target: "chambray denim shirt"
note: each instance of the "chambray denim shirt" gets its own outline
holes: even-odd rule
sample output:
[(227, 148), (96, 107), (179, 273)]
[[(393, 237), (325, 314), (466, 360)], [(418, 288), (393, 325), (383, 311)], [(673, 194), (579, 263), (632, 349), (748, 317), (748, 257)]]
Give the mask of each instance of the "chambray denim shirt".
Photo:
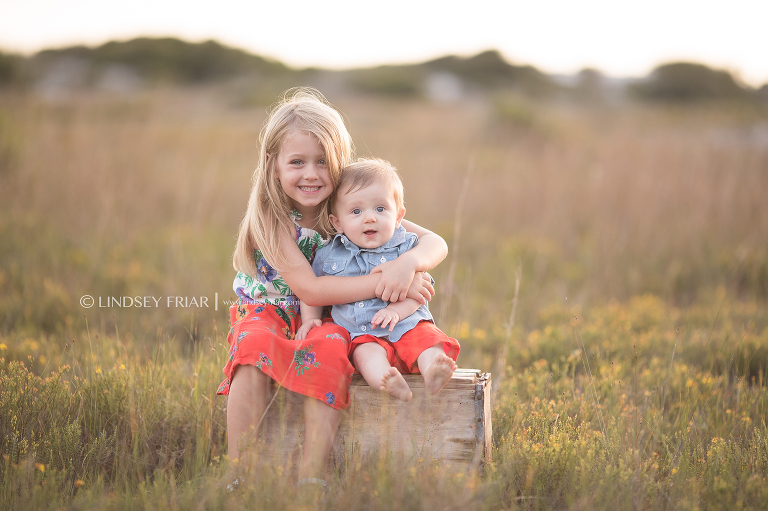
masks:
[[(317, 276), (360, 276), (369, 274), (374, 267), (396, 258), (417, 244), (418, 238), (415, 234), (406, 232), (403, 227), (398, 227), (389, 241), (380, 247), (372, 249), (360, 249), (343, 234), (338, 234), (325, 246), (317, 251), (312, 267)], [(385, 328), (371, 326), (371, 321), (376, 312), (386, 307), (389, 304), (378, 298), (373, 298), (352, 303), (332, 306), (332, 317), (334, 322), (347, 330), (352, 338), (367, 334), (387, 339), (391, 342), (397, 342), (402, 335), (413, 328), (422, 320), (434, 321), (426, 305), (421, 305), (415, 313), (406, 318), (402, 318), (390, 333), (388, 324)]]

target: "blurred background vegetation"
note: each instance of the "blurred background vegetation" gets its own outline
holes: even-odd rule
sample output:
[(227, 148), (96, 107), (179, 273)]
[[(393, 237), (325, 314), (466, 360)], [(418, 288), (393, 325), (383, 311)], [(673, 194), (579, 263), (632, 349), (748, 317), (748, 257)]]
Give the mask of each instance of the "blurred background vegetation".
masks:
[(606, 99), (627, 96), (649, 100), (691, 101), (701, 99), (759, 101), (768, 101), (768, 84), (756, 89), (737, 82), (729, 72), (709, 68), (702, 64), (682, 62), (661, 64), (645, 78), (619, 79), (604, 77), (598, 70), (586, 69), (575, 76), (549, 76), (530, 66), (519, 66), (508, 63), (498, 51), (490, 50), (471, 57), (448, 56), (418, 64), (385, 66), (345, 71), (332, 71), (312, 68), (294, 69), (279, 62), (225, 46), (213, 40), (200, 43), (191, 43), (173, 38), (138, 38), (127, 41), (111, 41), (96, 47), (77, 46), (44, 50), (28, 57), (0, 51), (0, 86), (52, 94), (81, 90), (123, 92), (134, 92), (162, 84), (183, 86), (218, 83), (239, 79), (258, 89), (268, 103), (288, 85), (308, 82), (322, 84), (325, 88), (349, 93), (354, 91), (398, 97), (427, 97), (440, 100), (457, 99), (467, 94), (512, 89), (533, 97), (556, 98), (588, 97)]
[[(0, 60), (0, 177), (2, 184), (1, 332), (71, 336), (82, 328), (85, 313), (104, 326), (123, 321), (130, 335), (154, 334), (158, 327), (173, 336), (197, 339), (196, 323), (227, 322), (226, 309), (165, 307), (85, 310), (79, 303), (80, 296), (184, 296), (229, 297), (230, 254), (244, 206), (266, 108), (289, 86), (312, 85), (324, 92), (346, 115), (359, 155), (386, 157), (401, 170), (406, 184), (408, 217), (440, 233), (457, 249), (435, 273), (442, 287), (432, 307), (458, 324), (503, 325), (511, 303), (515, 269), (523, 269), (518, 325), (534, 329), (541, 307), (554, 303), (588, 304), (652, 293), (676, 304), (688, 304), (722, 287), (735, 297), (763, 300), (768, 296), (768, 213), (765, 206), (768, 135), (768, 105), (759, 91), (738, 84), (727, 72), (687, 63), (661, 65), (643, 80), (619, 81), (588, 69), (572, 77), (551, 77), (531, 67), (513, 66), (492, 50), (467, 58), (449, 56), (421, 64), (341, 71), (297, 69), (212, 42), (193, 44), (174, 39), (143, 39), (45, 51), (26, 58), (4, 54)], [(463, 187), (467, 198), (461, 219), (453, 215)], [(461, 239), (453, 240), (457, 219), (463, 228)]]
[[(408, 218), (444, 236), (452, 253), (434, 272), (438, 294), (431, 304), (439, 326), (462, 341), (461, 366), (493, 371), (499, 393), (494, 426), (499, 473), (518, 484), (516, 491), (493, 477), (475, 495), (501, 506), (568, 507), (574, 504), (558, 487), (575, 468), (552, 474), (532, 461), (539, 446), (574, 445), (600, 428), (588, 398), (578, 348), (593, 358), (599, 383), (624, 441), (630, 438), (626, 428), (666, 377), (681, 400), (672, 404), (665, 385), (658, 412), (680, 412), (668, 425), (634, 426), (635, 464), (600, 457), (612, 467), (645, 467), (625, 506), (656, 507), (649, 488), (675, 480), (680, 491), (667, 502), (707, 491), (717, 497), (717, 459), (706, 469), (693, 468), (709, 445), (733, 430), (757, 440), (742, 451), (761, 460), (727, 485), (761, 503), (752, 476), (766, 477), (764, 434), (764, 375), (768, 356), (768, 86), (749, 88), (724, 71), (693, 63), (665, 63), (643, 78), (622, 81), (588, 68), (574, 76), (549, 76), (532, 67), (511, 65), (493, 50), (469, 58), (449, 56), (420, 64), (347, 70), (296, 69), (210, 41), (198, 45), (173, 39), (140, 39), (46, 51), (27, 57), (0, 52), (0, 354), (5, 395), (0, 391), (0, 431), (7, 464), (29, 459), (70, 472), (57, 485), (74, 495), (81, 477), (102, 485), (94, 500), (125, 478), (128, 494), (151, 479), (173, 485), (176, 478), (192, 480), (225, 453), (224, 400), (213, 397), (226, 347), (232, 277), (231, 257), (258, 153), (258, 136), (268, 108), (287, 87), (315, 86), (344, 113), (359, 156), (378, 156), (393, 162), (404, 177)], [(209, 307), (99, 307), (99, 297), (207, 297)], [(684, 473), (676, 438), (692, 426), (697, 428)], [(554, 407), (574, 420), (569, 441), (548, 417)], [(23, 494), (26, 504), (36, 499), (5, 480), (0, 500)], [(597, 502), (587, 483), (570, 481), (588, 502)], [(89, 411), (83, 415), (58, 385), (65, 385)], [(739, 404), (744, 381), (760, 392)], [(544, 501), (515, 500), (538, 487)], [(523, 460), (510, 439), (534, 449)], [(687, 402), (683, 395), (701, 385), (702, 398)], [(46, 394), (16, 394), (23, 388), (52, 389)], [(83, 294), (98, 300), (92, 309), (80, 305)], [(606, 486), (606, 503), (621, 500)], [(700, 412), (713, 419), (687, 423)], [(746, 405), (748, 415), (725, 414)], [(558, 398), (564, 386), (578, 393)]]

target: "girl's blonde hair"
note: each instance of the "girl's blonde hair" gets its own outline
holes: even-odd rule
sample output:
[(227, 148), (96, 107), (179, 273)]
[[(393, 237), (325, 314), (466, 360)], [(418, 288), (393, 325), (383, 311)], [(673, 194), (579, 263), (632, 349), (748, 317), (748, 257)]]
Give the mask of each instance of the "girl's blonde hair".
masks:
[[(270, 265), (279, 271), (287, 266), (287, 259), (279, 249), (279, 236), (281, 232), (296, 232), (289, 216), (293, 208), (289, 198), (284, 192), (278, 179), (276, 160), (286, 135), (296, 131), (309, 133), (316, 137), (323, 147), (332, 185), (335, 189), (342, 169), (351, 161), (353, 149), (351, 139), (339, 112), (331, 106), (320, 92), (312, 88), (295, 88), (287, 91), (271, 111), (259, 137), (260, 147), (259, 163), (253, 175), (253, 183), (246, 213), (240, 225), (237, 243), (233, 258), (233, 266), (238, 271), (252, 276), (256, 275), (255, 249), (259, 250)], [(316, 230), (325, 238), (335, 233), (328, 217), (330, 197), (320, 204)]]

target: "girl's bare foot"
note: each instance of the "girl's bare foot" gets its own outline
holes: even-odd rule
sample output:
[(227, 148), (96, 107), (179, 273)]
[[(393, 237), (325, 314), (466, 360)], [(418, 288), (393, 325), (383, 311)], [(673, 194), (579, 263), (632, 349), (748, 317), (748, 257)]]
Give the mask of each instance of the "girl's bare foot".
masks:
[(449, 357), (443, 353), (437, 356), (424, 373), (425, 384), (428, 394), (433, 395), (437, 394), (450, 379), (457, 368), (457, 364)]
[(380, 389), (395, 398), (404, 401), (410, 401), (412, 397), (412, 393), (405, 380), (396, 368), (392, 367), (386, 372), (385, 372), (382, 378)]

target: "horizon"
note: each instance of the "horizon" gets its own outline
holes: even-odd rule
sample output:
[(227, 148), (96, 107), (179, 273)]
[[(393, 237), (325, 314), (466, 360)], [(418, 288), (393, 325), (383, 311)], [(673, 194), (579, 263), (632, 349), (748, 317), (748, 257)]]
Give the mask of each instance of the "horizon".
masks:
[(757, 88), (768, 83), (768, 59), (763, 59), (758, 49), (768, 47), (768, 32), (761, 26), (768, 17), (768, 2), (757, 0), (714, 0), (703, 5), (692, 0), (679, 0), (673, 3), (649, 0), (641, 5), (618, 5), (607, 0), (586, 0), (578, 4), (549, 0), (532, 5), (512, 0), (500, 6), (492, 0), (477, 0), (470, 11), (455, 4), (395, 0), (382, 9), (345, 0), (320, 4), (306, 0), (296, 0), (289, 11), (274, 4), (255, 5), (237, 0), (223, 0), (213, 12), (209, 4), (200, 0), (135, 1), (130, 4), (77, 0), (64, 4), (51, 0), (31, 0), (24, 2), (0, 0), (3, 16), (0, 20), (0, 49), (29, 56), (37, 51), (78, 45), (95, 46), (114, 40), (128, 40), (138, 37), (174, 37), (191, 42), (209, 40), (282, 62), (294, 68), (344, 69), (416, 63), (448, 55), (469, 56), (495, 48), (513, 65), (530, 65), (550, 75), (572, 75), (585, 68), (597, 69), (609, 77), (626, 78), (645, 76), (659, 65), (672, 62), (693, 62), (730, 72), (736, 80)]
[(658, 67), (669, 64), (684, 63), (703, 65), (711, 69), (729, 72), (740, 86), (757, 89), (768, 85), (768, 80), (763, 84), (752, 84), (743, 80), (739, 74), (731, 69), (717, 67), (701, 61), (687, 60), (668, 61), (660, 62), (642, 74), (617, 76), (608, 73), (603, 69), (587, 66), (569, 73), (547, 71), (534, 64), (514, 62), (498, 48), (486, 48), (467, 54), (458, 54), (454, 53), (436, 55), (415, 61), (378, 63), (349, 67), (338, 67), (311, 65), (298, 66), (268, 55), (260, 54), (241, 47), (230, 45), (216, 39), (203, 39), (195, 41), (172, 35), (158, 36), (141, 35), (134, 37), (109, 40), (94, 44), (75, 44), (47, 47), (29, 53), (9, 52), (4, 48), (0, 47), (0, 52), (20, 54), (26, 58), (30, 58), (39, 53), (46, 51), (62, 51), (70, 48), (83, 47), (94, 49), (109, 43), (127, 43), (133, 40), (145, 38), (158, 40), (163, 39), (176, 39), (188, 44), (202, 44), (210, 41), (231, 49), (242, 51), (248, 54), (285, 65), (293, 70), (316, 69), (327, 71), (340, 71), (381, 67), (388, 66), (401, 66), (418, 65), (446, 57), (454, 57), (466, 59), (472, 58), (487, 52), (498, 52), (508, 64), (514, 66), (530, 66), (555, 79), (572, 77), (585, 70), (594, 70), (611, 80), (634, 80), (641, 79), (649, 75)]

